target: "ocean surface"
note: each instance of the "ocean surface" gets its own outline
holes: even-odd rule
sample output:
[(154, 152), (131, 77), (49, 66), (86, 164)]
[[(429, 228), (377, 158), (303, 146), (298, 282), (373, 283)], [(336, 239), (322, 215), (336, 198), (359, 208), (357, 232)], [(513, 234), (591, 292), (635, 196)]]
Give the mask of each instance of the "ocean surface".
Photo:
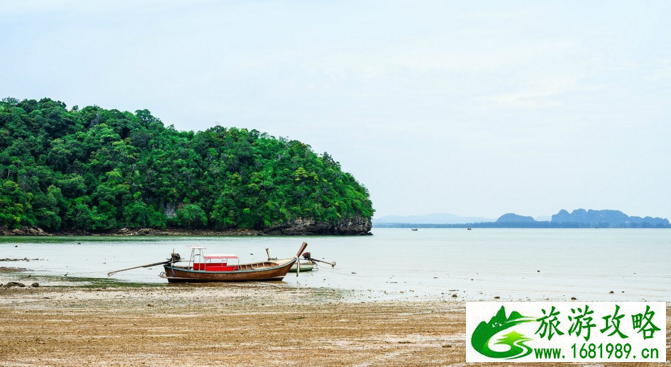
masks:
[[(373, 236), (342, 237), (330, 236), (302, 237), (33, 237), (0, 237), (0, 258), (17, 258), (40, 259), (28, 261), (0, 261), (0, 267), (22, 267), (30, 270), (23, 273), (0, 274), (0, 282), (25, 279), (30, 274), (44, 285), (61, 285), (79, 278), (107, 279), (107, 273), (111, 271), (165, 260), (173, 250), (188, 258), (190, 251), (186, 245), (200, 245), (206, 247), (205, 253), (233, 253), (239, 255), (241, 263), (266, 260), (265, 248), (269, 248), (272, 256), (280, 258), (293, 257), (304, 240), (309, 243), (308, 249), (314, 258), (338, 262), (334, 268), (322, 263), (316, 272), (303, 272), (299, 276), (289, 273), (282, 282), (273, 282), (276, 286), (296, 288), (325, 287), (349, 291), (363, 299), (437, 298), (471, 300), (493, 300), (498, 297), (503, 300), (568, 300), (573, 296), (579, 300), (626, 301), (671, 301), (671, 230), (661, 229), (472, 229), (421, 229), (415, 232), (408, 229), (373, 229)], [(114, 280), (124, 283), (168, 284), (166, 280), (159, 278), (162, 266), (133, 270), (114, 275)]]

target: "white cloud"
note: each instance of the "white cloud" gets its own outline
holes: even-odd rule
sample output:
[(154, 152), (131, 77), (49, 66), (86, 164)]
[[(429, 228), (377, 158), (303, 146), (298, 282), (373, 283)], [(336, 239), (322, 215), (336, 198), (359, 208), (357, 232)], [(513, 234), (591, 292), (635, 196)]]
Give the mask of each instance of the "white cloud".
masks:
[(484, 103), (493, 103), (501, 107), (517, 109), (543, 109), (559, 107), (565, 104), (562, 97), (563, 95), (577, 93), (597, 93), (607, 88), (607, 85), (589, 85), (584, 82), (585, 77), (573, 76), (558, 76), (537, 80), (531, 81), (519, 91), (495, 95), (480, 97), (478, 100)]

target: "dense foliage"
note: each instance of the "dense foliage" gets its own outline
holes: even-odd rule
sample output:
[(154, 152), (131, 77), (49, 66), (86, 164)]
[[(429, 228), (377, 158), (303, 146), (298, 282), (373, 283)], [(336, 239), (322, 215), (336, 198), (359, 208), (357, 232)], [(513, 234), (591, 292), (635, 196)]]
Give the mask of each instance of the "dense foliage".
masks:
[(202, 132), (178, 131), (171, 126), (166, 127), (147, 110), (138, 110), (135, 114), (92, 106), (67, 110), (64, 103), (48, 99), (20, 101), (6, 97), (0, 104), (0, 226), (12, 228), (36, 226), (46, 229), (103, 231), (123, 227), (146, 227), (163, 228), (167, 226), (220, 229), (239, 228), (262, 229), (301, 219), (307, 219), (334, 224), (355, 217), (371, 218), (373, 211), (367, 190), (326, 153), (317, 156), (307, 144), (282, 138), (277, 139), (255, 130), (215, 127)]

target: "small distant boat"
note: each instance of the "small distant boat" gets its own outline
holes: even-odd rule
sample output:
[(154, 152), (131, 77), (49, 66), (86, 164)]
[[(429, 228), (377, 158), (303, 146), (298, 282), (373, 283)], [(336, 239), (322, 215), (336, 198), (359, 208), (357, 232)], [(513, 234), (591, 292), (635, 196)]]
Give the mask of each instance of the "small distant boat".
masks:
[(411, 228), (412, 231), (418, 231), (418, 229), (416, 228)]
[[(302, 255), (304, 259), (299, 259), (298, 262), (293, 264), (289, 271), (293, 273), (313, 271), (319, 269), (317, 262), (321, 262), (335, 267), (336, 263), (335, 261), (331, 263), (311, 258), (311, 252), (304, 252)], [(270, 253), (268, 248), (266, 248), (266, 252), (268, 256), (268, 261), (274, 261), (278, 259), (271, 257)], [(300, 269), (298, 268), (300, 264)]]
[(470, 227), (468, 227), (467, 230), (469, 230), (469, 231), (473, 229)]
[[(231, 254), (206, 255), (203, 253), (204, 247), (200, 246), (187, 246), (192, 249), (189, 261), (183, 261), (178, 253), (171, 254), (171, 258), (164, 262), (145, 265), (121, 270), (108, 273), (108, 277), (120, 271), (159, 265), (164, 265), (165, 272), (159, 275), (170, 283), (179, 282), (238, 282), (253, 281), (282, 280), (292, 266), (297, 262), (307, 246), (304, 242), (296, 256), (292, 258), (273, 260), (251, 263), (240, 264), (238, 256)], [(233, 264), (236, 259), (237, 263)]]
[[(318, 265), (315, 263), (309, 260), (305, 261), (306, 260), (300, 260), (300, 272), (306, 272), (316, 270), (318, 270)], [(296, 263), (289, 269), (290, 274), (291, 273), (296, 273), (299, 271), (298, 266)]]

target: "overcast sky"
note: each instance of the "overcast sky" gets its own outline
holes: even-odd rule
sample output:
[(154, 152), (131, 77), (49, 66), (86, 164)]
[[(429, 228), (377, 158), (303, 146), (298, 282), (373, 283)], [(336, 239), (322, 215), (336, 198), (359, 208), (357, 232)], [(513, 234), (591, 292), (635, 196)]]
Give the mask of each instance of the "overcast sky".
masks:
[(214, 125), (243, 127), (306, 142), (318, 153), (328, 152), (370, 190), (377, 216), (444, 213), (495, 218), (507, 212), (533, 216), (554, 214), (560, 209), (619, 209), (630, 215), (671, 216), (671, 1), (333, 1), (182, 1), (0, 0), (0, 97), (33, 98), (51, 97), (69, 105), (92, 105), (123, 110), (149, 109), (154, 115), (182, 130), (203, 130)]

